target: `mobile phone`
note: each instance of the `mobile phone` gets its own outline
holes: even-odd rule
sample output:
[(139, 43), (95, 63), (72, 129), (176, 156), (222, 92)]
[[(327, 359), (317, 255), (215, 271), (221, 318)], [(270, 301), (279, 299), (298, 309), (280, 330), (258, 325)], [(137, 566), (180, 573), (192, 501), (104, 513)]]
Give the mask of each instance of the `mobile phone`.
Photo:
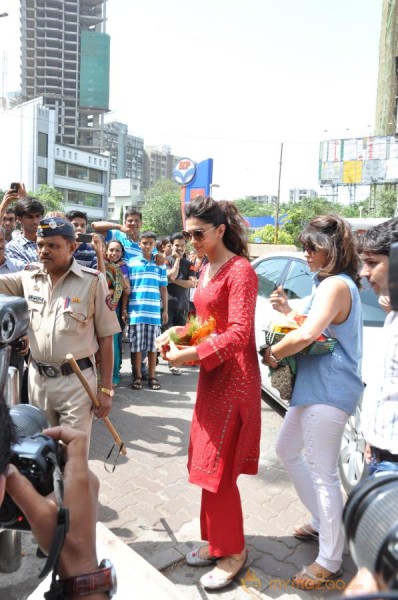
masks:
[(77, 233), (76, 236), (76, 241), (82, 243), (91, 243), (92, 241), (92, 234), (81, 233)]
[(19, 183), (15, 182), (12, 182), (10, 185), (10, 189), (15, 192), (18, 192), (19, 190)]

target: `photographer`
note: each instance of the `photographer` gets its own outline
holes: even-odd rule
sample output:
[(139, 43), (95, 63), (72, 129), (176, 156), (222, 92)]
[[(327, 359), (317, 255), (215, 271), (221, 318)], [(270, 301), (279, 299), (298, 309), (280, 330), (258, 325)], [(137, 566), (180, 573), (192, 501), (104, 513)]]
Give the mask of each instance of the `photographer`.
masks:
[[(389, 306), (390, 311), (387, 315), (383, 329), (383, 335), (381, 347), (375, 350), (375, 371), (370, 383), (365, 389), (362, 406), (362, 428), (367, 444), (365, 457), (368, 464), (370, 473), (389, 470), (398, 471), (398, 317), (398, 313)], [(384, 305), (389, 293), (388, 284), (389, 256), (391, 243), (398, 242), (398, 218), (394, 218), (368, 230), (362, 237), (360, 242), (363, 264), (361, 275), (365, 277), (376, 294), (383, 297)]]
[[(59, 579), (63, 580), (89, 573), (93, 573), (99, 569), (96, 552), (96, 515), (99, 484), (95, 475), (89, 470), (87, 458), (88, 448), (88, 439), (85, 433), (72, 430), (68, 427), (56, 427), (42, 432), (65, 445), (66, 463), (64, 469), (64, 504), (70, 511), (70, 526), (63, 545), (58, 566)], [(11, 458), (11, 445), (13, 441), (13, 428), (7, 407), (1, 397), (0, 402), (0, 506), (6, 492), (19, 507), (31, 525), (32, 532), (43, 551), (48, 554), (54, 535), (57, 518), (57, 507), (52, 496), (44, 497), (39, 494), (30, 482), (9, 462)], [(101, 600), (109, 597), (108, 594), (95, 592), (90, 595), (90, 600)], [(62, 595), (63, 599), (76, 597), (71, 595)]]

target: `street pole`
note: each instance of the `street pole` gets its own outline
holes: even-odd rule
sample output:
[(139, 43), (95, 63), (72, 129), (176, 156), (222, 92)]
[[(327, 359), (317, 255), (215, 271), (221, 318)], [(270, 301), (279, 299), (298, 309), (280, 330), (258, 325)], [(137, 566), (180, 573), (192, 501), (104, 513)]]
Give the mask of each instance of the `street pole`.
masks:
[(280, 154), (279, 168), (278, 187), (277, 198), (276, 209), (275, 228), (275, 232), (274, 243), (278, 245), (279, 223), (279, 217), (280, 195), (280, 190), (281, 176), (282, 168), (283, 146), (283, 142), (281, 143)]

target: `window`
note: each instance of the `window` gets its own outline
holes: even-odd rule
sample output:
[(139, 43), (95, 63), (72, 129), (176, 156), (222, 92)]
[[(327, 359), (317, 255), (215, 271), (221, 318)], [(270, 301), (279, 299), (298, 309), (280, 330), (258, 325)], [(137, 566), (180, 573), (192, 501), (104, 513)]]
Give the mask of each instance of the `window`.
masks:
[(66, 176), (67, 174), (67, 163), (60, 161), (55, 160), (55, 174), (57, 175)]
[(287, 256), (286, 258), (277, 258), (265, 259), (254, 267), (258, 278), (259, 287), (258, 294), (263, 297), (269, 298), (270, 294), (275, 290), (281, 279), (281, 275), (285, 270), (290, 260)]
[(312, 290), (312, 275), (306, 263), (302, 261), (293, 259), (290, 266), (286, 279), (283, 285), (283, 288), (289, 299), (294, 299), (303, 298), (310, 295)]
[(47, 184), (47, 169), (42, 167), (38, 167), (37, 176), (37, 181), (39, 185), (42, 184)]
[(45, 133), (39, 132), (38, 135), (38, 156), (44, 157), (48, 157), (48, 135)]

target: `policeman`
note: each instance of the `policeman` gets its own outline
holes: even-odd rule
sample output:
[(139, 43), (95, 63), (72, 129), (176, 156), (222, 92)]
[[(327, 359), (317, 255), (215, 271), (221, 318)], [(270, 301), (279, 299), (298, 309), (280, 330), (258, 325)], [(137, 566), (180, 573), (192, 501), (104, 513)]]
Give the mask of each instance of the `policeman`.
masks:
[[(41, 219), (37, 234), (37, 246), (40, 263), (28, 264), (23, 271), (0, 276), (0, 293), (26, 297), (30, 314), (29, 337), (31, 352), (29, 371), (29, 391), (30, 403), (41, 408), (46, 412), (51, 425), (67, 425), (90, 433), (92, 419), (91, 402), (81, 383), (65, 358), (68, 353), (72, 353), (101, 406), (93, 412), (99, 419), (107, 416), (111, 409), (112, 399), (113, 341), (112, 336), (121, 330), (115, 313), (112, 309), (111, 300), (105, 278), (102, 273), (78, 264), (72, 256), (77, 247), (74, 227), (68, 220), (56, 217)], [(97, 376), (94, 356), (99, 348), (100, 358), (100, 386), (97, 391)]]

